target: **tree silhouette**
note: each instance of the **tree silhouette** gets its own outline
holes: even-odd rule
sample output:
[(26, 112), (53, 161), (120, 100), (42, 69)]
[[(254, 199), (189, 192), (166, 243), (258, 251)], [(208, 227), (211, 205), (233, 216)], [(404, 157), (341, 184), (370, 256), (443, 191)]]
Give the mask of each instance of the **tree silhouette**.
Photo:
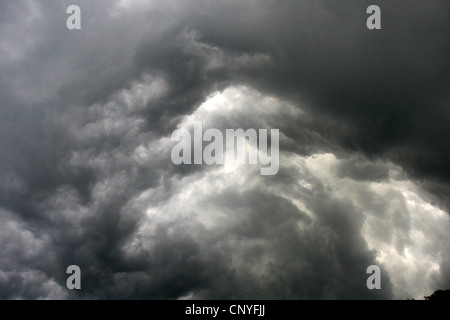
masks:
[(433, 294), (429, 296), (424, 296), (425, 300), (434, 301), (450, 301), (450, 289), (445, 289), (447, 290), (436, 290)]

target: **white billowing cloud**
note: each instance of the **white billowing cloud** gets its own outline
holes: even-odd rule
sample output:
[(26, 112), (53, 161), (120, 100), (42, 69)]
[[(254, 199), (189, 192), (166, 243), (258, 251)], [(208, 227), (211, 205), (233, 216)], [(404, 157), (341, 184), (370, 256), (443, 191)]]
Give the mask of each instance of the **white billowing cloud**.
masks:
[(230, 118), (234, 120), (234, 117), (246, 118), (260, 122), (256, 124), (263, 124), (268, 125), (268, 121), (275, 118), (279, 115), (288, 116), (295, 119), (302, 115), (302, 111), (297, 107), (290, 103), (271, 96), (264, 95), (253, 89), (243, 86), (232, 86), (227, 88), (222, 92), (214, 92), (193, 114), (186, 118), (188, 122), (200, 121), (204, 118), (220, 119), (221, 118)]
[[(234, 239), (237, 227), (248, 219), (252, 210), (251, 203), (237, 208), (222, 200), (230, 194), (246, 194), (259, 192), (286, 200), (308, 216), (312, 223), (298, 217), (297, 230), (299, 237), (331, 227), (324, 225), (321, 215), (314, 203), (331, 201), (349, 203), (363, 222), (361, 228), (356, 230), (366, 242), (368, 250), (375, 251), (376, 261), (390, 278), (395, 298), (421, 297), (433, 291), (448, 253), (449, 223), (448, 216), (421, 196), (421, 190), (405, 176), (400, 167), (376, 160), (372, 161), (349, 154), (341, 159), (330, 153), (320, 153), (305, 157), (283, 152), (280, 161), (281, 167), (280, 172), (292, 172), (294, 176), (287, 182), (269, 181), (259, 175), (258, 169), (251, 166), (219, 166), (200, 171), (187, 176), (170, 178), (171, 194), (166, 195), (166, 183), (161, 183), (157, 188), (145, 191), (132, 201), (135, 207), (146, 212), (135, 237), (122, 249), (132, 255), (153, 251), (152, 244), (157, 243), (159, 227), (166, 226), (173, 232), (181, 228), (208, 250), (222, 249), (230, 263), (230, 268), (250, 274), (254, 277), (264, 277), (277, 253), (270, 249), (266, 250), (260, 260), (250, 268), (244, 263), (246, 252), (261, 245), (270, 248), (269, 232), (258, 239)], [(269, 97), (245, 87), (230, 87), (222, 92), (211, 95), (192, 115), (186, 117), (179, 126), (189, 129), (195, 121), (204, 121), (210, 128), (215, 124), (234, 123), (238, 126), (240, 118), (254, 125), (270, 126), (273, 120), (280, 116), (301, 117), (303, 113), (288, 103)], [(152, 153), (150, 147), (141, 146), (136, 151), (137, 158), (146, 158), (149, 162), (156, 153)], [(358, 178), (361, 167), (375, 172), (373, 182), (366, 177)], [(211, 240), (211, 235), (221, 234), (226, 238)], [(335, 219), (347, 219), (337, 210)], [(165, 137), (160, 140), (160, 145), (164, 145), (169, 139)], [(379, 178), (380, 173), (387, 172), (388, 176)], [(191, 296), (196, 296), (197, 292), (191, 292)]]
[[(116, 93), (104, 104), (95, 104), (87, 108), (74, 108), (55, 121), (67, 126), (78, 146), (63, 165), (69, 168), (93, 168), (99, 179), (90, 187), (91, 201), (84, 205), (77, 192), (69, 187), (62, 187), (39, 203), (41, 210), (61, 231), (70, 230), (70, 234), (62, 234), (55, 231), (38, 235), (3, 212), (7, 232), (2, 234), (9, 245), (2, 246), (3, 253), (12, 256), (11, 243), (21, 244), (22, 260), (41, 256), (51, 245), (49, 235), (57, 239), (82, 237), (86, 227), (84, 222), (125, 192), (130, 196), (120, 211), (119, 227), (140, 219), (136, 230), (120, 247), (125, 261), (146, 260), (151, 266), (166, 263), (159, 250), (164, 243), (182, 236), (198, 246), (199, 253), (185, 259), (202, 260), (220, 259), (223, 274), (210, 287), (194, 288), (178, 298), (221, 296), (229, 294), (226, 287), (220, 289), (220, 281), (248, 286), (248, 290), (238, 297), (255, 297), (255, 293), (265, 289), (264, 280), (271, 284), (263, 296), (270, 298), (291, 278), (308, 288), (308, 278), (324, 281), (321, 287), (314, 283), (312, 287), (323, 291), (313, 295), (322, 298), (346, 297), (345, 288), (336, 285), (334, 278), (343, 277), (342, 281), (355, 281), (348, 284), (365, 292), (365, 264), (353, 270), (341, 270), (352, 267), (344, 262), (347, 251), (361, 261), (369, 263), (371, 254), (390, 281), (395, 298), (420, 297), (431, 292), (437, 285), (448, 254), (449, 220), (447, 215), (429, 203), (421, 195), (421, 191), (396, 165), (349, 154), (336, 155), (319, 151), (309, 156), (301, 156), (283, 149), (280, 155), (280, 173), (274, 177), (260, 177), (258, 166), (236, 165), (202, 167), (184, 175), (168, 174), (171, 146), (170, 136), (158, 136), (145, 132), (140, 113), (167, 93), (167, 85), (163, 79), (144, 74), (141, 80)], [(272, 96), (266, 96), (246, 86), (233, 86), (209, 96), (193, 113), (181, 119), (179, 128), (191, 129), (194, 121), (204, 121), (205, 127), (230, 128), (276, 128), (282, 118), (300, 122), (306, 114), (292, 104)], [(120, 274), (113, 278), (117, 290), (143, 276), (148, 286), (157, 285), (158, 272), (153, 276), (142, 271), (138, 274)], [(148, 175), (153, 187), (142, 190), (134, 187), (144, 169), (161, 170), (157, 176)], [(120, 140), (125, 147), (101, 150), (93, 148), (92, 141), (103, 141), (109, 138)], [(49, 277), (43, 297), (64, 297)], [(281, 145), (291, 142), (281, 128)], [(274, 277), (282, 269), (284, 280)], [(293, 296), (311, 296), (300, 291)], [(12, 275), (2, 274), (3, 278), (11, 279)]]
[(444, 263), (450, 253), (449, 236), (450, 232), (449, 217), (445, 212), (425, 201), (420, 195), (420, 190), (410, 181), (392, 181), (391, 184), (384, 184), (373, 188), (376, 197), (389, 198), (386, 221), (382, 223), (385, 227), (384, 232), (388, 233), (391, 241), (383, 241), (382, 237), (376, 236), (377, 228), (382, 227), (377, 216), (372, 215), (368, 217), (365, 227), (369, 246), (378, 251), (380, 262), (384, 263), (391, 276), (398, 297), (405, 298), (412, 294), (417, 298), (421, 298), (423, 294), (430, 295), (439, 285), (439, 279), (447, 267)]
[[(445, 258), (449, 251), (449, 220), (446, 214), (421, 199), (420, 192), (412, 182), (391, 180), (380, 183), (361, 182), (345, 179), (335, 179), (333, 168), (340, 162), (332, 155), (318, 154), (308, 158), (296, 157), (283, 157), (282, 167), (294, 167), (300, 171), (297, 183), (288, 186), (269, 184), (254, 170), (237, 169), (233, 171), (221, 168), (195, 174), (180, 180), (173, 179), (173, 195), (155, 205), (147, 205), (146, 214), (133, 241), (127, 246), (126, 251), (139, 249), (152, 251), (152, 243), (157, 235), (158, 226), (171, 225), (175, 233), (178, 226), (208, 248), (209, 234), (223, 234), (225, 238), (232, 239), (235, 228), (249, 217), (251, 208), (239, 209), (215, 202), (231, 190), (240, 195), (257, 190), (272, 195), (282, 197), (307, 214), (315, 222), (311, 224), (298, 220), (298, 234), (317, 233), (320, 229), (320, 218), (311, 206), (320, 185), (330, 188), (327, 196), (331, 199), (346, 201), (350, 199), (362, 216), (364, 223), (360, 231), (370, 250), (375, 250), (376, 260), (392, 282), (395, 298), (403, 299), (411, 297), (422, 298), (424, 294), (429, 294), (435, 290)], [(234, 256), (228, 257), (233, 265), (229, 267), (236, 269), (247, 268), (243, 260), (246, 252), (259, 243), (264, 246), (271, 242), (266, 234), (260, 240), (250, 239), (233, 240), (229, 243), (219, 241), (210, 245), (220, 247)], [(271, 261), (274, 257), (275, 253), (268, 250), (258, 263), (252, 265), (251, 275), (264, 277), (266, 261)], [(145, 192), (137, 201), (143, 209), (161, 189)], [(365, 202), (367, 197), (372, 198), (372, 203)], [(326, 163), (333, 164), (327, 168)]]
[[(438, 285), (438, 280), (450, 251), (449, 240), (450, 231), (449, 216), (443, 211), (428, 202), (422, 195), (423, 191), (415, 184), (406, 178), (401, 168), (392, 164), (384, 164), (389, 170), (389, 179), (381, 182), (365, 182), (357, 181), (347, 177), (336, 177), (336, 168), (346, 159), (338, 159), (331, 154), (325, 154), (309, 157), (307, 163), (320, 180), (326, 182), (335, 197), (352, 201), (364, 216), (365, 220), (362, 233), (370, 249), (375, 250), (377, 254), (377, 260), (384, 266), (383, 270), (389, 274), (394, 290), (395, 298), (422, 298), (424, 294), (431, 294)], [(368, 161), (360, 159), (360, 163), (366, 166)]]

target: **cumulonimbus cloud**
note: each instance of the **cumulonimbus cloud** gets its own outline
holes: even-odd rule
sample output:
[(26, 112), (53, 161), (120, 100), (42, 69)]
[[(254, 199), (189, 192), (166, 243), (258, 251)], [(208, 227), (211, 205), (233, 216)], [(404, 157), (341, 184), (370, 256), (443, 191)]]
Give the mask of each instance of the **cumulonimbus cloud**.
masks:
[[(0, 3), (0, 148), (0, 298), (133, 298), (362, 299), (421, 297), (449, 285), (448, 148), (448, 89), (447, 2), (435, 0), (424, 6), (418, 1), (383, 4), (383, 29), (375, 34), (365, 28), (365, 10), (370, 2), (349, 0), (334, 4), (324, 1), (305, 1), (283, 4), (257, 1), (230, 1), (222, 2), (174, 1), (171, 5), (157, 1), (81, 1), (83, 29), (74, 33), (65, 28), (67, 1), (59, 1), (52, 6), (43, 1), (9, 1)], [(177, 127), (189, 128), (196, 120), (216, 129), (280, 129), (280, 170), (275, 177), (261, 177), (258, 166), (175, 166), (170, 162), (171, 134)], [(73, 264), (80, 265), (84, 279), (81, 292), (70, 292), (65, 287), (66, 267)], [(366, 268), (374, 263), (382, 267), (382, 291), (368, 291)], [(411, 35), (412, 26), (421, 31)]]

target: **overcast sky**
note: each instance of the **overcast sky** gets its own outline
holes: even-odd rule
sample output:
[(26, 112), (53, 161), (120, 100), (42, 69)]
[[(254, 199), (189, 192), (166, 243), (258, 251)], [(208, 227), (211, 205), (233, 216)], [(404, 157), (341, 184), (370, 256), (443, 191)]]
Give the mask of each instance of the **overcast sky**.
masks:
[[(160, 0), (0, 0), (0, 299), (392, 299), (419, 298), (450, 286), (450, 179), (449, 0), (370, 1), (360, 0), (241, 1)], [(172, 165), (170, 154), (175, 144), (170, 137), (176, 128), (192, 129), (194, 121), (203, 121), (205, 128), (232, 129), (280, 129), (280, 170), (276, 176), (260, 176), (259, 166), (228, 164), (224, 166)], [(367, 6), (378, 3), (382, 11), (382, 30), (366, 29)], [(66, 287), (68, 265), (79, 265), (82, 273), (82, 291), (69, 291)], [(66, 29), (67, 7), (73, 3), (81, 6), (82, 30)], [(366, 268), (375, 264), (382, 268), (382, 290), (368, 290)]]

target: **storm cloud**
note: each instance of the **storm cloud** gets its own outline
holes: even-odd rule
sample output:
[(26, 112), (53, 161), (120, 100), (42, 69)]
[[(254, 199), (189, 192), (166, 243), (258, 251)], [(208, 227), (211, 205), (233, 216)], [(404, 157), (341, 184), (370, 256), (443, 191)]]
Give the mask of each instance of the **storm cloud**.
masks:
[[(419, 298), (450, 286), (450, 201), (449, 84), (448, 0), (378, 2), (382, 10), (382, 30), (368, 31), (366, 9), (373, 1), (342, 0), (334, 2), (317, 0), (279, 1), (205, 1), (195, 0), (153, 1), (125, 0), (29, 1), (0, 1), (0, 299), (390, 299)], [(230, 164), (222, 166), (176, 165), (171, 163), (172, 133), (177, 128), (191, 130), (195, 121), (202, 121), (205, 128), (230, 129), (280, 129), (280, 170), (276, 176), (259, 176), (259, 166)], [(66, 29), (66, 8), (75, 1), (82, 11), (82, 30)], [(66, 268), (71, 265), (81, 266), (82, 291), (68, 291)], [(382, 271), (382, 290), (368, 290), (366, 268), (378, 264)]]

